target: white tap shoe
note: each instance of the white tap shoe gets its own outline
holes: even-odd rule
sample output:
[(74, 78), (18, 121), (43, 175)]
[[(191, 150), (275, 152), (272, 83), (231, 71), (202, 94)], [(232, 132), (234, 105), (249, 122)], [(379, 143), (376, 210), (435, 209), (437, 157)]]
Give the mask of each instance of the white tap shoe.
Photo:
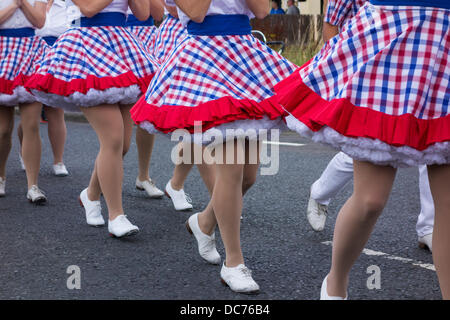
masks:
[(87, 188), (80, 193), (79, 199), (81, 207), (85, 208), (86, 221), (88, 225), (96, 227), (101, 226), (103, 226), (105, 223), (104, 219), (101, 213), (101, 204), (100, 200), (94, 201), (89, 200), (87, 193)]
[(47, 202), (47, 199), (44, 193), (35, 185), (34, 185), (28, 190), (27, 194), (27, 198), (31, 203), (41, 205), (39, 204), (43, 204)]
[(318, 203), (317, 201), (310, 197), (309, 200), (307, 210), (307, 219), (313, 230), (318, 232), (323, 230), (325, 226), (325, 224), (327, 217), (327, 213), (328, 207), (325, 205)]
[(192, 210), (193, 208), (192, 203), (191, 205), (192, 200), (186, 195), (183, 189), (182, 189), (178, 191), (173, 189), (171, 185), (170, 179), (166, 186), (165, 191), (166, 195), (172, 200), (175, 210), (179, 211)]
[(433, 234), (431, 233), (432, 234), (428, 234), (422, 237), (419, 237), (418, 239), (419, 247), (422, 249), (428, 249), (431, 253), (432, 251), (432, 238)]
[(5, 191), (6, 185), (6, 179), (4, 179), (0, 177), (0, 197), (4, 197), (6, 193)]
[(193, 235), (196, 238), (198, 246), (198, 250), (201, 257), (209, 263), (219, 265), (221, 261), (221, 258), (216, 248), (215, 237), (215, 232), (210, 236), (203, 233), (200, 228), (198, 222), (198, 212), (189, 218), (186, 223), (186, 227), (189, 233)]
[(150, 198), (159, 198), (163, 197), (164, 193), (164, 192), (157, 188), (154, 182), (150, 179), (144, 181), (140, 181), (139, 178), (136, 178), (136, 189), (140, 190), (141, 191), (146, 191), (146, 192)]
[(345, 298), (337, 296), (330, 296), (328, 295), (327, 286), (327, 282), (328, 274), (323, 281), (321, 288), (320, 299), (321, 300), (346, 300), (348, 299), (348, 295), (347, 293)]
[(222, 283), (230, 287), (231, 290), (235, 292), (249, 294), (255, 294), (259, 292), (259, 285), (254, 281), (252, 277), (251, 272), (243, 263), (235, 267), (229, 268), (223, 264), (221, 271), (221, 279)]
[(54, 175), (60, 177), (64, 177), (69, 175), (69, 173), (64, 163), (60, 162), (61, 163), (55, 164), (53, 166)]
[(137, 234), (139, 232), (139, 228), (131, 223), (127, 218), (126, 216), (122, 214), (117, 217), (113, 220), (109, 220), (108, 225), (108, 230), (111, 236), (119, 238), (123, 237), (130, 236)]

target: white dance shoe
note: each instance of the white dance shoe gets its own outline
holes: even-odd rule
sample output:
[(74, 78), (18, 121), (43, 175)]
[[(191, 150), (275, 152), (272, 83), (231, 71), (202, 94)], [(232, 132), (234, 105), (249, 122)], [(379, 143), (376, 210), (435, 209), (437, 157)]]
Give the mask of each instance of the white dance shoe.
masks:
[(27, 198), (31, 203), (41, 205), (39, 204), (43, 204), (47, 202), (47, 199), (45, 195), (42, 190), (39, 189), (38, 186), (34, 185), (32, 186), (31, 186), (27, 193)]
[(150, 198), (159, 198), (163, 197), (164, 193), (164, 192), (157, 188), (154, 182), (150, 179), (144, 181), (140, 181), (139, 178), (136, 178), (136, 189), (140, 190), (141, 191), (146, 191), (146, 192)]
[(221, 270), (221, 279), (222, 283), (230, 287), (231, 290), (235, 292), (249, 294), (255, 294), (259, 292), (259, 286), (253, 279), (251, 274), (251, 270), (247, 268), (243, 263), (235, 267), (231, 268), (226, 267), (224, 263)]
[(139, 232), (139, 228), (131, 223), (127, 218), (126, 216), (122, 214), (117, 217), (113, 220), (109, 220), (108, 225), (108, 230), (111, 236), (119, 238), (123, 237), (130, 236), (137, 234)]
[(418, 239), (419, 247), (422, 249), (428, 249), (431, 253), (432, 251), (432, 238), (433, 234), (431, 233), (432, 234), (428, 234), (422, 237), (419, 237)]
[(327, 213), (328, 207), (325, 205), (318, 203), (317, 201), (310, 197), (309, 200), (307, 210), (307, 219), (313, 230), (319, 232), (323, 230), (325, 226), (325, 224), (327, 217)]
[(6, 179), (4, 179), (0, 177), (0, 197), (4, 197), (6, 193), (5, 191), (6, 185)]
[(172, 200), (175, 210), (179, 211), (192, 210), (193, 208), (192, 203), (191, 205), (192, 200), (186, 195), (183, 189), (182, 189), (178, 191), (173, 189), (171, 185), (170, 179), (166, 186), (165, 191), (166, 195)]
[(345, 298), (337, 296), (330, 296), (328, 295), (327, 286), (327, 282), (328, 274), (323, 281), (321, 288), (320, 299), (321, 300), (346, 300), (348, 299), (348, 295), (347, 293)]
[(22, 171), (25, 171), (26, 170), (24, 162), (22, 157), (20, 153), (19, 154), (19, 160), (21, 167)]
[(209, 263), (219, 265), (221, 261), (221, 258), (216, 248), (215, 233), (210, 236), (203, 233), (200, 228), (198, 222), (198, 212), (189, 218), (186, 223), (186, 227), (189, 233), (193, 235), (196, 238), (198, 246), (198, 250), (201, 257)]
[(54, 175), (58, 177), (64, 177), (69, 175), (69, 173), (64, 163), (60, 162), (61, 163), (54, 164), (53, 167)]
[(104, 219), (101, 213), (101, 204), (100, 200), (94, 201), (89, 200), (87, 193), (87, 188), (81, 192), (79, 197), (80, 205), (85, 209), (86, 221), (88, 225), (96, 227), (101, 226), (103, 226), (105, 223)]

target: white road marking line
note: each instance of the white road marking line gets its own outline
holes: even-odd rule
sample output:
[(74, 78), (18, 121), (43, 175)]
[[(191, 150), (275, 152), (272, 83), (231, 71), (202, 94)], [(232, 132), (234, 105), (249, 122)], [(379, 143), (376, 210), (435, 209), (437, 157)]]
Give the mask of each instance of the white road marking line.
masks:
[[(436, 271), (435, 266), (432, 264), (426, 263), (419, 261), (414, 260), (409, 258), (405, 258), (388, 254), (383, 252), (373, 250), (369, 249), (365, 249), (364, 248), (363, 253), (369, 256), (381, 256), (391, 260), (394, 260), (399, 261), (405, 263), (409, 263), (415, 266), (416, 266), (433, 271)], [(332, 246), (332, 241), (325, 241), (321, 244)]]
[(264, 144), (278, 145), (287, 146), (293, 146), (300, 147), (305, 145), (306, 144), (294, 143), (285, 142), (269, 141), (263, 141)]

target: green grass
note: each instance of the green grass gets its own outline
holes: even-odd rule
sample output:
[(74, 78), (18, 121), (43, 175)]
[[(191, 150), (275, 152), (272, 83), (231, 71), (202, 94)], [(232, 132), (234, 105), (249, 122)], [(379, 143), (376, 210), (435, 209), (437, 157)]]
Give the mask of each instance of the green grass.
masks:
[(312, 43), (303, 46), (297, 45), (291, 45), (286, 47), (283, 53), (283, 56), (300, 67), (302, 65), (311, 59), (321, 48), (324, 42), (320, 41), (316, 42)]

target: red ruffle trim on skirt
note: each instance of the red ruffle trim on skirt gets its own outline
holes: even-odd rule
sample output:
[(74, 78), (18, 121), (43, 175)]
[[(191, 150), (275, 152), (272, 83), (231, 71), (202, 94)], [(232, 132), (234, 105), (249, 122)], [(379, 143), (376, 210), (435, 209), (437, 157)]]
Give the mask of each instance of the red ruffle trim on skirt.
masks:
[(25, 86), (29, 90), (35, 90), (62, 96), (69, 96), (77, 92), (85, 94), (91, 89), (102, 91), (112, 88), (120, 88), (129, 87), (133, 85), (138, 85), (143, 93), (145, 93), (154, 75), (154, 74), (141, 78), (137, 78), (133, 72), (129, 71), (116, 77), (98, 77), (90, 75), (82, 79), (74, 79), (68, 82), (57, 78), (50, 74), (40, 75), (42, 74), (34, 74), (27, 82)]
[(394, 116), (365, 107), (354, 106), (348, 99), (335, 99), (328, 102), (304, 84), (298, 71), (279, 83), (275, 88), (276, 96), (280, 104), (292, 115), (313, 131), (319, 131), (322, 127), (327, 126), (345, 136), (352, 138), (362, 137), (376, 139), (396, 147), (408, 146), (421, 151), (438, 142), (450, 141), (450, 115), (428, 120), (417, 118), (410, 114)]
[(20, 74), (13, 80), (4, 79), (0, 78), (0, 94), (11, 95), (13, 95), (15, 87), (16, 88), (22, 86), (24, 86), (26, 82), (30, 79), (31, 76), (26, 76), (22, 74)]
[(276, 119), (286, 114), (281, 107), (274, 96), (258, 102), (248, 99), (235, 99), (231, 97), (225, 97), (203, 103), (194, 107), (164, 105), (159, 107), (155, 105), (147, 104), (144, 95), (131, 110), (131, 114), (134, 121), (138, 124), (142, 122), (147, 121), (154, 125), (157, 130), (165, 133), (169, 133), (179, 129), (184, 129), (194, 134), (195, 122), (201, 122), (203, 132), (207, 130), (220, 125), (238, 120), (247, 120), (262, 119), (267, 116), (270, 120)]

